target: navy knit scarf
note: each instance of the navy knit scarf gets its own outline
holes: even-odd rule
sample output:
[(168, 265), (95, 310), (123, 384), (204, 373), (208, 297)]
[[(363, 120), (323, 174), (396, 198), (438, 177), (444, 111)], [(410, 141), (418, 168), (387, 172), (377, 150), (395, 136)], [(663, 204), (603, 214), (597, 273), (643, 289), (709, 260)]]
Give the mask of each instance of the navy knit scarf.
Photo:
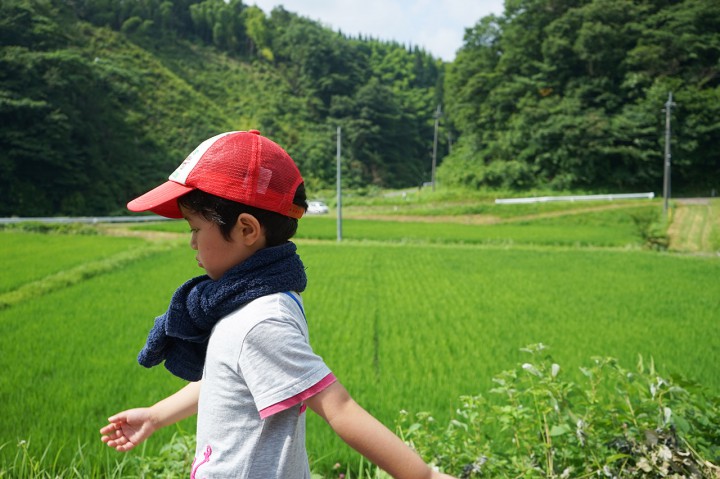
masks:
[(215, 281), (204, 275), (191, 279), (177, 289), (173, 295), (167, 312), (155, 319), (155, 323), (149, 334), (146, 345), (138, 355), (138, 363), (149, 368), (165, 361), (165, 367), (176, 376), (189, 381), (201, 380), (209, 336), (213, 327), (220, 319), (252, 300), (271, 294), (288, 291), (303, 292), (307, 283), (304, 267), (297, 253), (295, 244), (288, 242), (283, 245), (261, 249), (243, 262), (227, 271), (219, 280)]

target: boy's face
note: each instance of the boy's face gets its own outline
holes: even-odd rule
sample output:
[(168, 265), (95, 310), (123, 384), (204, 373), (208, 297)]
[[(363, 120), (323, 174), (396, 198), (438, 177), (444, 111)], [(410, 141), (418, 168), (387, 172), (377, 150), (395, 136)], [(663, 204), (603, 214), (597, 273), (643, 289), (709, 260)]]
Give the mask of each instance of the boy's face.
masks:
[(181, 206), (181, 210), (190, 227), (191, 233), (190, 247), (197, 251), (196, 259), (199, 267), (203, 268), (211, 279), (218, 280), (232, 267), (244, 261), (255, 252), (241, 241), (236, 240), (239, 233), (237, 224), (231, 234), (231, 241), (227, 241), (223, 236), (217, 224), (209, 221), (199, 214)]

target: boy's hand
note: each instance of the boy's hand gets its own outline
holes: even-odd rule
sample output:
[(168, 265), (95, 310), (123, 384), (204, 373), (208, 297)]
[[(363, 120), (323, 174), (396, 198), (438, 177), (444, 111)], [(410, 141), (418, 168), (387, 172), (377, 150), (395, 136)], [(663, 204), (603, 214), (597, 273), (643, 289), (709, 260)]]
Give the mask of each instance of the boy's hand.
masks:
[(109, 424), (100, 429), (100, 433), (102, 434), (101, 441), (105, 443), (110, 447), (122, 452), (131, 450), (153, 434), (157, 427), (153, 418), (150, 412), (150, 408), (138, 408), (124, 411), (113, 416), (108, 419)]

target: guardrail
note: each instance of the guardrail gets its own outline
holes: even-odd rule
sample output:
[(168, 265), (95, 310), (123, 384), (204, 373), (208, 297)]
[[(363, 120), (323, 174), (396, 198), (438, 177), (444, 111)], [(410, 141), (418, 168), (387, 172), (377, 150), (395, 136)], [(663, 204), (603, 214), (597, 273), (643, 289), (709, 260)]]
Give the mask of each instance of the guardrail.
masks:
[(587, 195), (553, 196), (519, 198), (495, 199), (495, 204), (511, 204), (534, 203), (543, 202), (566, 201), (589, 201), (604, 200), (633, 199), (650, 199), (654, 198), (655, 194), (651, 192), (647, 193), (613, 194)]
[(141, 216), (123, 216), (101, 217), (8, 217), (0, 218), (0, 224), (6, 224), (26, 222), (57, 223), (87, 223), (91, 224), (104, 223), (125, 223), (148, 222), (165, 221), (170, 219), (168, 218), (156, 215), (145, 215)]

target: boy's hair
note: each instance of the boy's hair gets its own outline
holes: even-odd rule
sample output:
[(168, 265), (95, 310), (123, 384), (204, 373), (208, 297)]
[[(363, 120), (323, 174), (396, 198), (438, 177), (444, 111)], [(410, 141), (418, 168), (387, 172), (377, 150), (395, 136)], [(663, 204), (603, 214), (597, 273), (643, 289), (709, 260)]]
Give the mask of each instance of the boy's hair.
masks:
[[(255, 217), (263, 229), (268, 247), (282, 245), (295, 235), (298, 225), (298, 219), (283, 215), (278, 213), (229, 200), (205, 192), (201, 190), (194, 190), (178, 198), (178, 204), (199, 214), (205, 219), (218, 225), (221, 233), (226, 240), (230, 241), (232, 231), (240, 214), (247, 213)], [(304, 210), (308, 207), (304, 185), (302, 182), (296, 190), (293, 203)]]

